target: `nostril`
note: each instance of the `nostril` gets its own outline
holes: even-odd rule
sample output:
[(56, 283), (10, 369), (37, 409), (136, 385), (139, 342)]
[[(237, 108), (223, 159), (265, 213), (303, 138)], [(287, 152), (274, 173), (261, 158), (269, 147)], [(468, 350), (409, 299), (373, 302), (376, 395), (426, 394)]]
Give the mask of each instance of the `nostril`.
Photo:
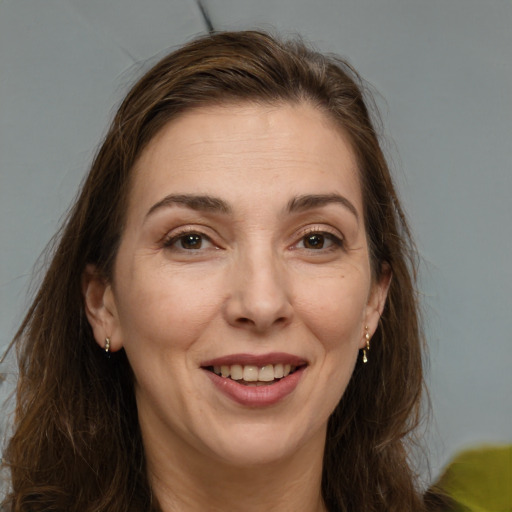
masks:
[[(249, 318), (245, 317), (240, 317), (236, 320), (238, 324), (254, 326), (257, 324), (255, 321)], [(281, 325), (286, 324), (287, 320), (287, 318), (283, 316), (276, 318), (272, 323), (272, 325)]]

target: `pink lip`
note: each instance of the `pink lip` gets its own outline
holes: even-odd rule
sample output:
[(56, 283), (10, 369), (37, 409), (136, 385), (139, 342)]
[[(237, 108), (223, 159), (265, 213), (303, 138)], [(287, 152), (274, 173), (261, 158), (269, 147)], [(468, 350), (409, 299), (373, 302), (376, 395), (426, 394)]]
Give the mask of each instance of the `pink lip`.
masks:
[(211, 371), (205, 370), (207, 376), (220, 392), (230, 399), (246, 407), (264, 407), (273, 405), (279, 402), (292, 393), (298, 385), (306, 369), (306, 366), (301, 366), (288, 376), (283, 378), (272, 384), (261, 386), (250, 386), (239, 383), (231, 379), (220, 376)]
[(247, 365), (263, 366), (267, 364), (290, 364), (294, 366), (301, 366), (307, 364), (307, 361), (297, 356), (290, 354), (277, 352), (258, 355), (240, 353), (242, 354), (233, 354), (212, 359), (201, 363), (201, 367), (216, 366), (220, 366), (224, 365), (229, 366), (236, 364)]

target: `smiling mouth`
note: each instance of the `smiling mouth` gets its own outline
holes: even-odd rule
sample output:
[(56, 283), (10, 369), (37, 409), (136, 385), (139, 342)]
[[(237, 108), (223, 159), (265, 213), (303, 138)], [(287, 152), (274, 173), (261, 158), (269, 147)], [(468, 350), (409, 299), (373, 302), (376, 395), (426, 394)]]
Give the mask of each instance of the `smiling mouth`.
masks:
[(302, 365), (298, 366), (290, 364), (269, 364), (261, 366), (233, 364), (234, 365), (210, 366), (205, 367), (205, 369), (212, 372), (221, 377), (235, 381), (240, 384), (248, 386), (266, 386), (274, 384), (285, 378), (306, 365)]

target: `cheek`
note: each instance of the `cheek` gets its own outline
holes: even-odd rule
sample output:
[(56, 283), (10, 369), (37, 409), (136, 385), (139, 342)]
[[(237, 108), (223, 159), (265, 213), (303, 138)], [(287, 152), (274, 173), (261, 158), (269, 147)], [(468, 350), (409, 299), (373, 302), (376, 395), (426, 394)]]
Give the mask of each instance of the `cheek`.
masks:
[(363, 320), (366, 303), (366, 287), (361, 283), (357, 284), (343, 278), (332, 278), (320, 286), (309, 287), (303, 290), (298, 307), (302, 312), (301, 316), (308, 327), (322, 343), (326, 351), (342, 351), (353, 346), (357, 347), (360, 341), (361, 325)]
[(135, 349), (137, 345), (152, 346), (159, 349), (173, 351), (188, 346), (197, 338), (216, 310), (219, 294), (215, 292), (214, 284), (197, 276), (182, 276), (179, 272), (170, 272), (164, 268), (159, 271), (132, 274), (132, 278), (124, 281), (119, 294), (120, 300), (118, 310), (123, 343), (128, 351)]

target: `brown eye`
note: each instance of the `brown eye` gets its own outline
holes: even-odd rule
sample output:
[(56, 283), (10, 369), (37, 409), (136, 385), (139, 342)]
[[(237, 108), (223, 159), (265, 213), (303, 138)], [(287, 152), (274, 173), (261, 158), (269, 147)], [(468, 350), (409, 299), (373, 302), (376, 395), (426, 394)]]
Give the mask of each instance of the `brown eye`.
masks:
[(343, 247), (343, 240), (331, 233), (319, 231), (314, 231), (303, 236), (295, 247), (299, 249), (318, 251), (336, 250), (337, 249)]
[(200, 234), (192, 233), (190, 234), (182, 235), (179, 240), (180, 240), (180, 244), (181, 248), (191, 250), (198, 249), (202, 248), (203, 238)]
[(304, 247), (308, 249), (320, 249), (324, 248), (325, 242), (325, 236), (322, 234), (315, 233), (317, 234), (311, 234), (304, 237), (303, 240)]
[(214, 247), (208, 236), (197, 232), (180, 232), (163, 242), (163, 246), (169, 250), (180, 251), (203, 251)]

